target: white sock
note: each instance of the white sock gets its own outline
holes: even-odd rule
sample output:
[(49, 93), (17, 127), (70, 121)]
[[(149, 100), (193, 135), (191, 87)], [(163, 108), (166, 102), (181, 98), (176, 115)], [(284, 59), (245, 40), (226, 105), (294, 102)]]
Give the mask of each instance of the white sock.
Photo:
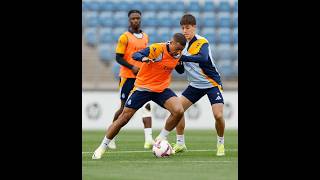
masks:
[(178, 145), (184, 145), (185, 143), (184, 139), (184, 135), (176, 135), (176, 139), (177, 137), (176, 142)]
[(153, 140), (152, 135), (152, 128), (144, 128), (145, 140), (145, 142), (148, 142)]
[(221, 137), (217, 136), (217, 142), (220, 144), (224, 144), (224, 137)]
[(158, 137), (162, 138), (163, 139), (167, 139), (167, 135), (168, 136), (170, 132), (168, 131), (164, 128), (163, 128), (160, 133)]
[(108, 145), (111, 140), (109, 139), (105, 136), (100, 146), (101, 147), (105, 149), (107, 149)]

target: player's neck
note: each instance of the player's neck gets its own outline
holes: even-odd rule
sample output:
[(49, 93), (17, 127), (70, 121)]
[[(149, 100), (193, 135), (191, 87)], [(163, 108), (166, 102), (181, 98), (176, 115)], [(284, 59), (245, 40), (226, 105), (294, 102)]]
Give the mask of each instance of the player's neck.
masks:
[(187, 38), (187, 41), (190, 42), (195, 36), (195, 34), (189, 38)]
[(130, 27), (129, 30), (133, 33), (140, 33), (141, 32), (140, 28), (134, 28)]

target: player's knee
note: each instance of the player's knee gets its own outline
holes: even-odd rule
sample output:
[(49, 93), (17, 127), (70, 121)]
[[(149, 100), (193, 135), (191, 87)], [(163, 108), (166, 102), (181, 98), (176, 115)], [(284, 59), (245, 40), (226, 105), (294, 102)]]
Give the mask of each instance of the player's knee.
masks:
[(214, 116), (215, 120), (218, 121), (222, 121), (223, 119), (223, 113), (221, 112), (217, 113), (215, 113)]
[(184, 110), (182, 106), (176, 106), (173, 110), (172, 114), (178, 118), (180, 118), (180, 120), (183, 116)]

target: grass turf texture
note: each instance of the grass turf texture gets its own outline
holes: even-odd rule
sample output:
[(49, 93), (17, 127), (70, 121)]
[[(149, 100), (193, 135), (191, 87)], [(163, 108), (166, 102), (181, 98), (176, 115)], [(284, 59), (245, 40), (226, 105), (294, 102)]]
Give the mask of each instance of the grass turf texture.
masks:
[[(227, 130), (225, 133), (225, 142), (226, 156), (222, 157), (215, 156), (216, 150), (216, 134), (215, 130), (186, 130), (185, 138), (188, 151), (171, 156), (167, 158), (157, 158), (152, 154), (151, 150), (143, 150), (144, 136), (143, 128), (140, 130), (122, 130), (118, 135), (116, 142), (117, 146), (117, 150), (108, 150), (100, 160), (92, 160), (91, 157), (94, 150), (101, 142), (104, 135), (104, 131), (82, 131), (82, 176), (84, 180), (97, 180), (101, 179), (124, 180), (145, 180), (170, 179), (189, 180), (193, 179), (200, 180), (236, 180), (238, 172), (238, 143), (237, 139), (238, 134), (236, 130)], [(175, 142), (176, 135), (174, 130), (169, 136), (169, 143)], [(159, 131), (153, 130), (153, 137), (158, 135)]]

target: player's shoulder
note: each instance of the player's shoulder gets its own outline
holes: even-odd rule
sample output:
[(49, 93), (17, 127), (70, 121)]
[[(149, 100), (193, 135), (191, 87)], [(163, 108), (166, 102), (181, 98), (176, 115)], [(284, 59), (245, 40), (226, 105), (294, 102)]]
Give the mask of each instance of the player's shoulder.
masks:
[(166, 44), (164, 43), (154, 43), (150, 45), (149, 48), (150, 52), (149, 57), (153, 59), (161, 59), (162, 55), (164, 51), (163, 44)]
[(127, 33), (128, 32), (126, 32), (122, 33), (119, 37), (119, 40), (123, 41), (127, 41), (128, 38)]
[(163, 49), (163, 45), (166, 43), (154, 43), (150, 45), (150, 50), (153, 51), (161, 51), (162, 53)]
[(195, 35), (196, 39), (196, 42), (203, 44), (208, 43), (209, 45), (209, 42), (205, 37), (201, 36), (198, 34)]

